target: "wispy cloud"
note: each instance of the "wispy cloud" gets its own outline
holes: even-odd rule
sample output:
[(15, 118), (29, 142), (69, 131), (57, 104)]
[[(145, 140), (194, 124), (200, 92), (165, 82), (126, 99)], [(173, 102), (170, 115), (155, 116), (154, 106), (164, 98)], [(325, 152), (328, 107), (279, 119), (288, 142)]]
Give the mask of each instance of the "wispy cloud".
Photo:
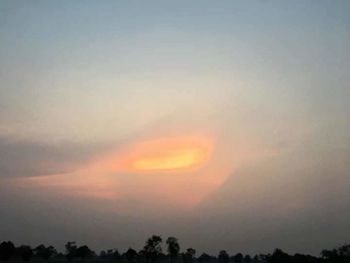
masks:
[(45, 175), (64, 173), (71, 172), (73, 171), (82, 164), (93, 158), (99, 152), (106, 148), (100, 145), (90, 145), (64, 142), (66, 143), (52, 144), (20, 140), (17, 140), (11, 137), (0, 137), (0, 177), (25, 177)]

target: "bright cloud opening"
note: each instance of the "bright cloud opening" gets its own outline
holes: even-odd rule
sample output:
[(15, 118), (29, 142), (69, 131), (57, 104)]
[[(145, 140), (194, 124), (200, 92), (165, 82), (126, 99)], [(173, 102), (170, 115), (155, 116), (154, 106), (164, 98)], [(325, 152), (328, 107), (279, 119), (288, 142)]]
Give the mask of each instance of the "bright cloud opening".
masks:
[(129, 170), (144, 171), (170, 170), (190, 168), (194, 168), (199, 166), (206, 162), (209, 157), (211, 149), (211, 141), (207, 138), (185, 137), (187, 138), (167, 138), (148, 141), (134, 145), (129, 156), (126, 159), (125, 168)]

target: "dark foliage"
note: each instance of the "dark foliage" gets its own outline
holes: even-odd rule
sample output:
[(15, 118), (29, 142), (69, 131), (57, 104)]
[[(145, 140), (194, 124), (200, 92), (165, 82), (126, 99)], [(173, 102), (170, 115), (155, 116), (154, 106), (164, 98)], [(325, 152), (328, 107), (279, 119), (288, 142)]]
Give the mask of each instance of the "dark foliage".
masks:
[(16, 253), (23, 261), (27, 262), (31, 260), (33, 256), (34, 253), (33, 252), (32, 248), (29, 246), (23, 245), (21, 246), (16, 249)]
[(221, 250), (219, 253), (218, 258), (219, 263), (228, 263), (230, 258), (228, 254), (225, 250)]
[(204, 253), (202, 254), (198, 257), (198, 261), (201, 263), (209, 262), (215, 259), (215, 257), (208, 255), (210, 254)]
[(147, 239), (143, 248), (139, 253), (135, 250), (130, 248), (121, 255), (117, 249), (110, 249), (102, 252), (97, 256), (87, 245), (77, 246), (76, 242), (71, 241), (66, 243), (65, 248), (65, 253), (58, 253), (53, 246), (46, 246), (42, 244), (33, 249), (30, 246), (24, 245), (17, 247), (10, 241), (0, 243), (0, 260), (6, 262), (13, 263), (15, 260), (23, 262), (29, 262), (35, 260), (40, 260), (35, 262), (41, 262), (64, 263), (66, 260), (76, 262), (83, 262), (89, 260), (89, 262), (127, 263), (153, 263), (156, 261), (163, 263), (169, 260), (172, 263), (180, 257), (179, 263), (276, 263), (350, 263), (350, 245), (346, 244), (334, 249), (321, 251), (320, 257), (300, 254), (290, 255), (280, 249), (275, 249), (272, 254), (261, 254), (253, 256), (238, 253), (231, 257), (225, 250), (220, 250), (217, 257), (204, 253), (197, 258), (195, 256), (196, 250), (190, 247), (184, 252), (180, 254), (180, 246), (177, 238), (173, 237), (169, 237), (166, 241), (168, 255), (162, 253), (162, 237), (154, 235)]
[(81, 260), (82, 260), (93, 257), (95, 254), (89, 247), (85, 245), (78, 247), (75, 242), (69, 241), (71, 242), (67, 242), (65, 246), (66, 250), (66, 256), (69, 261), (74, 259), (77, 258)]
[(6, 241), (8, 242), (2, 242), (0, 245), (0, 260), (4, 261), (9, 259), (13, 256), (15, 255), (15, 249), (16, 251), (14, 244), (10, 241)]
[(167, 247), (168, 245), (167, 249), (170, 259), (170, 263), (173, 263), (176, 258), (177, 258), (180, 251), (180, 246), (178, 242), (178, 239), (174, 237), (169, 237), (166, 241)]
[(341, 263), (350, 262), (350, 245), (348, 244), (346, 244), (336, 249), (330, 250), (322, 250), (321, 255), (323, 259), (327, 262), (334, 263), (332, 262)]
[(118, 260), (122, 257), (121, 256), (118, 250), (116, 249), (109, 249), (106, 251), (101, 251), (100, 256), (101, 259), (110, 260)]
[(188, 248), (185, 253), (182, 254), (182, 258), (184, 263), (192, 263), (196, 253), (196, 250), (192, 248)]
[(243, 254), (242, 253), (238, 253), (232, 257), (233, 261), (233, 262), (238, 263), (242, 263), (243, 261)]
[(146, 261), (147, 263), (151, 262), (153, 263), (155, 262), (157, 258), (162, 253), (161, 242), (162, 244), (162, 239), (160, 236), (154, 235), (148, 239), (143, 249), (143, 253), (146, 259)]
[(131, 248), (129, 248), (125, 253), (124, 255), (128, 262), (135, 262), (138, 256), (138, 255), (137, 251)]
[(49, 260), (49, 259), (57, 254), (57, 253), (56, 249), (52, 246), (46, 246), (42, 244), (42, 245), (37, 246), (34, 250), (34, 253), (36, 257), (41, 258), (45, 260)]

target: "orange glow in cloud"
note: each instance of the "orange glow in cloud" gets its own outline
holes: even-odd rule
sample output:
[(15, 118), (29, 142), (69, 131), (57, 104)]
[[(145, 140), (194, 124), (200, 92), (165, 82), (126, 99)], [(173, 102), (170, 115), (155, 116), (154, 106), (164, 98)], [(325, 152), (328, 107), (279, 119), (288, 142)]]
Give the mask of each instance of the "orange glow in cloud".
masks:
[(130, 155), (126, 159), (124, 166), (127, 170), (146, 171), (173, 170), (179, 169), (192, 168), (198, 167), (208, 159), (211, 149), (211, 142), (206, 138), (197, 138), (187, 137), (185, 138), (171, 138), (154, 140), (134, 145)]
[(136, 170), (161, 170), (178, 169), (183, 168), (190, 167), (202, 162), (203, 156), (202, 150), (198, 148), (186, 148), (182, 149), (177, 149), (162, 153), (157, 153), (150, 156), (145, 157), (141, 157), (133, 162), (132, 165)]
[(25, 186), (31, 189), (37, 189), (46, 188), (49, 194), (67, 198), (89, 198), (89, 200), (100, 200), (113, 207), (120, 201), (120, 206), (128, 213), (134, 213), (135, 209), (131, 209), (126, 205), (128, 200), (135, 200), (135, 204), (143, 207), (147, 204), (154, 204), (165, 208), (172, 207), (190, 208), (199, 203), (208, 193), (217, 188), (226, 177), (228, 173), (222, 170), (222, 161), (219, 166), (214, 151), (214, 143), (218, 143), (213, 137), (198, 135), (196, 136), (184, 136), (164, 137), (147, 140), (138, 140), (125, 146), (116, 152), (111, 152), (94, 160), (80, 169), (68, 174), (60, 174), (52, 176), (21, 179), (26, 181)]

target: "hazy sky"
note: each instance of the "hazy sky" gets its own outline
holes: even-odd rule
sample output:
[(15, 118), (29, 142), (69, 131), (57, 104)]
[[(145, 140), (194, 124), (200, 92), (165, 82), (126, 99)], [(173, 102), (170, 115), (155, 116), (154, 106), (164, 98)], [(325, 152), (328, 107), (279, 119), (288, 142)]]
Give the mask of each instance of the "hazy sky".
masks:
[(349, 241), (350, 225), (350, 0), (286, 1), (25, 1), (1, 0), (0, 8), (0, 239), (34, 245), (44, 242), (61, 248), (66, 241), (75, 240), (96, 249), (117, 247), (122, 250), (130, 246), (139, 249), (150, 234), (176, 235), (184, 249), (192, 245), (200, 254), (203, 250), (214, 253), (223, 248), (230, 252), (261, 253), (279, 247), (289, 252), (319, 253), (322, 248), (330, 248)]

